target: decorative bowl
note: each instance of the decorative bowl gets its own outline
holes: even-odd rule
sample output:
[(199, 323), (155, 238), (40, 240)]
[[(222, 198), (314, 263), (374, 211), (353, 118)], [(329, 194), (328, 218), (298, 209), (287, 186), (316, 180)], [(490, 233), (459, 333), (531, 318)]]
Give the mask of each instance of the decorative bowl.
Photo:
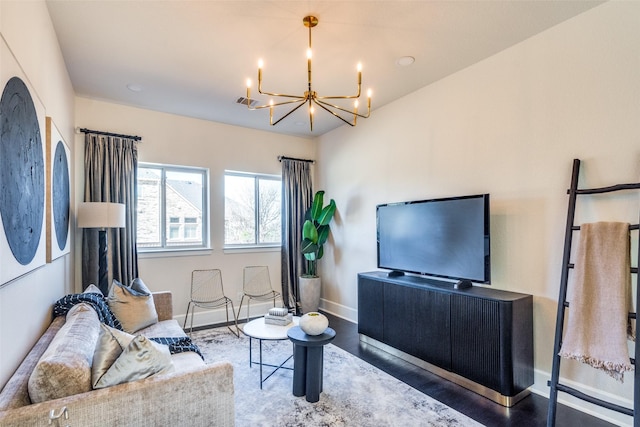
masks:
[(319, 335), (323, 333), (327, 328), (329, 323), (327, 317), (320, 313), (316, 312), (311, 312), (305, 314), (300, 318), (299, 325), (303, 332), (309, 335)]

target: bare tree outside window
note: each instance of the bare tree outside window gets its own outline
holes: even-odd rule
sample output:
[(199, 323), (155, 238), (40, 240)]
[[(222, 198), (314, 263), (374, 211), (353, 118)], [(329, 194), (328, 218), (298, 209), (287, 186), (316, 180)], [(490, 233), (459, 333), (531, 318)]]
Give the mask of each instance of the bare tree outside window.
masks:
[(244, 173), (235, 173), (227, 172), (225, 176), (225, 246), (252, 246), (279, 245), (281, 233), (281, 182), (279, 177)]

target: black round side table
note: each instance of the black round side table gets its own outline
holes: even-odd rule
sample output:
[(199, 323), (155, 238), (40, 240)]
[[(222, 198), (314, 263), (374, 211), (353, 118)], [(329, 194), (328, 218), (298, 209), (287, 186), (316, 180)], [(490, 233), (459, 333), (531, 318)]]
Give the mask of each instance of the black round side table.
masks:
[(334, 340), (336, 333), (332, 328), (327, 328), (323, 334), (314, 336), (305, 334), (299, 326), (295, 326), (288, 330), (287, 335), (294, 345), (293, 355), (294, 359), (293, 388), (293, 396), (302, 396), (306, 395), (306, 400), (313, 403), (319, 401), (319, 396), (322, 391), (323, 365), (323, 346)]

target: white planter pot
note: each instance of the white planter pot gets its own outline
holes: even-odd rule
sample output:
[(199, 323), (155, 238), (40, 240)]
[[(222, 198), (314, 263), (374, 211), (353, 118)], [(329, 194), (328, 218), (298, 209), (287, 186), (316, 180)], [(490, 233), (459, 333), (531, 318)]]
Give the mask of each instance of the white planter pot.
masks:
[(301, 277), (299, 279), (300, 300), (302, 313), (317, 312), (319, 308), (321, 287), (321, 279), (318, 277)]

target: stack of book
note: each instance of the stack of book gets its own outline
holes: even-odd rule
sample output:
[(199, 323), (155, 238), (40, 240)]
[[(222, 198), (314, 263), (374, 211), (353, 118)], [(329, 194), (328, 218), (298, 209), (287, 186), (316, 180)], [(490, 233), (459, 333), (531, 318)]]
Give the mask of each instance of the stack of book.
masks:
[(292, 322), (292, 314), (290, 314), (286, 308), (273, 308), (264, 316), (265, 320), (265, 324), (270, 324), (274, 325), (285, 326)]

